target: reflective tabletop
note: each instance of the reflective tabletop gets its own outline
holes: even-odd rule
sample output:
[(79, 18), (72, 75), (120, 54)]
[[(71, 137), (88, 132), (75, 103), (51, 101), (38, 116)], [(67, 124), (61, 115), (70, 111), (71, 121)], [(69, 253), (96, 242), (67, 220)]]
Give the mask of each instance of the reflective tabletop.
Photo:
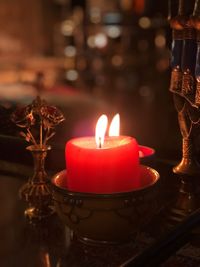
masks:
[[(186, 253), (190, 264), (197, 263), (198, 257), (190, 257), (188, 250), (181, 259), (179, 248), (184, 248), (190, 241), (195, 239), (197, 251), (200, 241), (199, 234), (197, 226), (200, 221), (200, 214), (198, 210), (189, 216), (184, 221), (177, 225), (169, 226), (169, 220), (167, 219), (169, 206), (175, 195), (178, 187), (178, 179), (171, 172), (171, 165), (165, 162), (159, 163), (156, 167), (160, 173), (161, 177), (160, 195), (159, 200), (161, 204), (161, 208), (158, 213), (149, 224), (141, 229), (135, 240), (119, 245), (114, 245), (94, 246), (79, 242), (68, 227), (64, 226), (55, 213), (39, 223), (30, 224), (24, 216), (24, 211), (26, 207), (26, 203), (19, 199), (18, 193), (20, 188), (25, 182), (32, 169), (19, 164), (12, 164), (8, 162), (0, 161), (1, 170), (0, 179), (0, 241), (0, 266), (5, 267), (63, 267), (68, 266), (72, 267), (119, 266), (162, 266), (171, 266), (170, 261), (186, 259)], [(182, 266), (199, 266), (197, 265), (184, 265), (182, 261)]]

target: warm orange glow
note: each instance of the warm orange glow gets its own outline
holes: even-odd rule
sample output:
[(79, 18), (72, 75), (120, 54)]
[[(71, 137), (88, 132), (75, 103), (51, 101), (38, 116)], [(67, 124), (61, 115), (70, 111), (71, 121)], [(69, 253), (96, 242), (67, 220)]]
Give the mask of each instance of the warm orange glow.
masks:
[(144, 11), (145, 5), (145, 1), (143, 0), (134, 0), (134, 11), (138, 14), (142, 14)]
[(113, 118), (111, 123), (110, 125), (109, 132), (109, 136), (119, 136), (120, 126), (120, 118), (119, 114), (116, 114)]
[(96, 127), (96, 132), (95, 136), (97, 147), (100, 148), (103, 146), (105, 133), (107, 128), (108, 120), (107, 116), (105, 115), (101, 115), (97, 122)]

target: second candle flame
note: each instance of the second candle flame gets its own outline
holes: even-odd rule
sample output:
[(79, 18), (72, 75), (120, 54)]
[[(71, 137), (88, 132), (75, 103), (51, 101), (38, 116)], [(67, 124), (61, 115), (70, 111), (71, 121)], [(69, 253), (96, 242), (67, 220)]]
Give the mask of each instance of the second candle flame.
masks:
[(113, 118), (110, 125), (109, 132), (109, 136), (119, 136), (120, 128), (120, 118), (119, 114), (116, 114)]

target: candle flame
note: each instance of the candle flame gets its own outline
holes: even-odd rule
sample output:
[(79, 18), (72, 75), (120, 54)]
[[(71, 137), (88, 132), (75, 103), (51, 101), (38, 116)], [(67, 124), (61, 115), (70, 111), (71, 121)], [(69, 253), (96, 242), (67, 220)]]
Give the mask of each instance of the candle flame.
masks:
[(95, 136), (97, 147), (100, 148), (103, 146), (105, 133), (107, 128), (108, 120), (107, 116), (105, 115), (101, 115), (97, 122), (96, 127), (96, 134)]
[(110, 125), (109, 132), (109, 136), (119, 136), (120, 126), (120, 118), (119, 114), (116, 114), (113, 118)]

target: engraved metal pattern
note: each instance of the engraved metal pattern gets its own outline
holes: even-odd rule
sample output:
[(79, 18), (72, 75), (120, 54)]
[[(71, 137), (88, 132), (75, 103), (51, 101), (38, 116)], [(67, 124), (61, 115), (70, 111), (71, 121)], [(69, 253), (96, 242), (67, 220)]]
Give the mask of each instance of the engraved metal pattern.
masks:
[(62, 211), (63, 214), (68, 217), (69, 221), (74, 224), (78, 224), (82, 221), (88, 219), (96, 213), (94, 212), (113, 212), (122, 219), (131, 223), (137, 223), (138, 224), (140, 216), (142, 215), (150, 219), (150, 214), (154, 211), (156, 211), (158, 207), (157, 201), (155, 197), (158, 193), (158, 189), (152, 189), (151, 192), (147, 192), (143, 195), (139, 194), (136, 196), (131, 196), (123, 200), (124, 206), (109, 208), (99, 208), (94, 209), (93, 207), (87, 209), (83, 199), (77, 198), (73, 196), (65, 197), (61, 200), (55, 198), (53, 199)]
[(173, 29), (172, 33), (173, 39), (179, 40), (183, 40), (183, 30), (179, 30)]
[(196, 105), (200, 106), (200, 82), (197, 82), (196, 90), (195, 101)]
[(180, 163), (173, 169), (175, 173), (181, 174), (194, 175), (200, 173), (200, 168), (197, 160), (195, 156), (196, 153), (195, 148), (193, 142), (194, 142), (194, 138), (197, 136), (200, 124), (200, 110), (196, 108), (192, 107), (188, 101), (184, 100), (184, 98), (178, 95), (174, 94), (174, 103), (176, 108), (178, 112), (178, 117), (180, 129), (182, 136), (182, 159)]
[(188, 24), (184, 29), (183, 33), (184, 39), (196, 39), (196, 31), (195, 29), (191, 27), (191, 21), (188, 20), (187, 22)]
[(54, 128), (59, 124), (65, 120), (65, 119), (61, 111), (57, 107), (48, 105), (47, 103), (38, 96), (32, 101), (32, 103), (24, 107), (19, 107), (13, 112), (11, 116), (11, 120), (19, 127), (23, 129), (20, 133), (23, 138), (28, 142), (30, 142), (36, 146), (37, 145), (43, 146), (47, 144), (48, 140), (54, 136), (55, 132)]
[(43, 100), (38, 96), (32, 101), (32, 103), (24, 107), (20, 107), (15, 110), (11, 115), (11, 119), (18, 127), (22, 128), (21, 136), (24, 137), (26, 141), (34, 144), (26, 148), (32, 153), (34, 162), (34, 174), (25, 185), (21, 188), (19, 193), (22, 199), (28, 202), (30, 207), (24, 212), (30, 220), (41, 219), (46, 216), (52, 214), (52, 209), (49, 207), (52, 203), (51, 187), (44, 167), (45, 159), (47, 155), (47, 151), (50, 150), (50, 146), (46, 145), (49, 139), (53, 137), (55, 133), (54, 128), (59, 124), (65, 119), (61, 111), (55, 107), (49, 105)]
[(181, 73), (180, 69), (175, 68), (177, 69), (172, 70), (171, 75), (171, 79), (170, 86), (169, 90), (174, 93), (178, 93), (176, 92), (180, 93), (182, 89), (182, 71)]
[(53, 212), (50, 207), (52, 203), (52, 194), (51, 185), (48, 179), (48, 177), (44, 167), (45, 159), (47, 155), (47, 151), (50, 150), (50, 146), (46, 146), (40, 147), (32, 145), (26, 148), (31, 151), (33, 156), (34, 162), (34, 173), (27, 183), (23, 185), (19, 192), (20, 197), (24, 200), (29, 203), (29, 208), (25, 211), (25, 215), (31, 220), (39, 220), (44, 217), (49, 216)]
[[(193, 1), (179, 0), (179, 13), (177, 17), (171, 19), (174, 23), (169, 22), (171, 27), (173, 30), (173, 43), (176, 38), (182, 38), (178, 35), (179, 33), (173, 29), (179, 29), (183, 28), (183, 47), (178, 47), (178, 52), (181, 53), (181, 69), (183, 73), (182, 78), (181, 76), (182, 82), (174, 74), (174, 69), (172, 68), (172, 79), (170, 87), (170, 90), (173, 94), (175, 107), (178, 113), (178, 118), (182, 140), (182, 158), (179, 164), (173, 168), (174, 173), (178, 174), (181, 180), (176, 201), (169, 207), (170, 223), (175, 220), (181, 221), (190, 213), (199, 206), (199, 199), (197, 196), (195, 188), (199, 187), (199, 181), (200, 168), (199, 163), (196, 157), (196, 149), (195, 142), (196, 138), (199, 134), (200, 122), (200, 110), (198, 106), (200, 103), (200, 86), (198, 81), (200, 70), (199, 62), (200, 56), (199, 42), (200, 38), (200, 0), (196, 0), (193, 16), (191, 16), (193, 5)], [(173, 90), (173, 84), (182, 84), (182, 90)], [(188, 11), (184, 10), (187, 4)]]
[(200, 119), (200, 109), (192, 107), (187, 101), (182, 101), (182, 108), (180, 104), (178, 109), (179, 115), (179, 122), (182, 135), (183, 139), (182, 150), (182, 159), (180, 163), (172, 170), (181, 176), (181, 181), (179, 190), (175, 204), (171, 212), (179, 214), (181, 210), (182, 218), (183, 218), (196, 209), (199, 208), (199, 182), (200, 166), (198, 161), (196, 157), (196, 147), (194, 143), (195, 139), (199, 133)]
[(184, 138), (183, 141), (183, 157), (187, 159), (190, 159), (192, 155), (192, 145), (190, 139)]
[[(84, 202), (82, 199), (71, 196), (67, 196), (69, 197), (65, 197), (61, 200), (59, 200), (55, 198), (53, 199), (57, 206), (58, 204), (59, 208), (65, 216), (67, 216), (69, 220), (72, 224), (78, 224), (83, 220), (89, 219), (93, 214), (94, 211), (90, 209), (84, 208)], [(81, 208), (81, 213), (80, 211)]]
[(80, 193), (68, 191), (66, 187), (62, 187), (62, 182), (55, 182), (56, 180), (63, 177), (60, 181), (64, 178), (66, 180), (65, 172), (61, 172), (52, 179), (53, 193), (53, 198), (56, 210), (59, 216), (68, 227), (74, 231), (78, 238), (86, 240), (90, 239), (99, 242), (119, 242), (123, 240), (129, 240), (134, 237), (140, 227), (146, 223), (159, 209), (159, 204), (157, 200), (157, 196), (159, 192), (159, 174), (154, 170), (148, 167), (143, 166), (142, 168), (146, 170), (154, 182), (148, 186), (131, 192), (127, 192), (110, 194), (96, 194)]
[[(158, 194), (158, 190), (159, 189), (155, 188), (149, 193), (149, 192), (143, 195), (138, 195), (138, 197), (132, 197), (128, 199), (125, 199), (124, 202), (125, 207), (132, 207), (132, 210), (128, 212), (126, 209), (121, 209), (115, 210), (115, 213), (120, 217), (128, 221), (132, 224), (136, 224), (141, 223), (141, 218), (143, 222), (145, 216), (147, 222), (150, 217), (151, 219), (151, 213), (156, 211), (157, 209), (158, 211), (158, 206), (159, 206), (157, 202), (156, 195)], [(143, 216), (142, 218), (140, 217)]]
[[(194, 25), (194, 17), (190, 18), (189, 16), (193, 7), (193, 2), (187, 2), (184, 0), (179, 0), (179, 6), (178, 15), (170, 20), (175, 22), (170, 24), (173, 30), (173, 36), (174, 40), (177, 38), (183, 38), (184, 45), (183, 48), (179, 47), (179, 51), (181, 48), (182, 56), (181, 62), (181, 67), (184, 71), (182, 75), (176, 69), (172, 69), (170, 89), (171, 92), (174, 93), (174, 103), (178, 113), (178, 117), (180, 129), (182, 136), (183, 143), (182, 154), (182, 159), (180, 163), (173, 169), (175, 173), (190, 175), (196, 174), (200, 172), (199, 164), (195, 158), (195, 148), (193, 144), (194, 140), (198, 133), (200, 124), (200, 112), (197, 105), (200, 102), (198, 85), (196, 86), (196, 81), (194, 75), (194, 63), (196, 59), (192, 60), (189, 53), (191, 53), (192, 58), (196, 56), (196, 45), (195, 41), (197, 36), (196, 31), (193, 27)], [(199, 12), (199, 0), (196, 0), (195, 6), (193, 14), (195, 17)], [(183, 26), (183, 31), (178, 31), (177, 24), (178, 23)]]
[(187, 70), (187, 71), (183, 73), (182, 89), (182, 92), (184, 96), (190, 95), (194, 94), (195, 86), (195, 81), (193, 76), (191, 75), (190, 70)]

